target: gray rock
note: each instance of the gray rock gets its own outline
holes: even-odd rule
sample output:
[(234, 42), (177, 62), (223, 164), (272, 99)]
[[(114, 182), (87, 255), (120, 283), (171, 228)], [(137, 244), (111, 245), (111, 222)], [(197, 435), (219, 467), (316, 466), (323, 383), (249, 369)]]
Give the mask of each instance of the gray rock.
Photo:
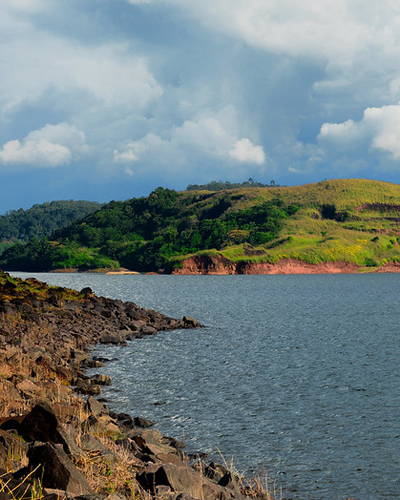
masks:
[(188, 316), (184, 316), (183, 319), (183, 321), (186, 327), (193, 328), (197, 328), (201, 327), (201, 323), (197, 320), (194, 318)]
[(144, 326), (140, 329), (140, 333), (143, 335), (154, 335), (157, 333), (157, 329), (151, 326), (146, 326), (148, 325)]
[(95, 384), (100, 385), (107, 386), (111, 385), (111, 377), (103, 374), (96, 374), (89, 378), (91, 384)]
[(91, 384), (90, 381), (82, 380), (84, 379), (80, 379), (77, 381), (76, 388), (76, 392), (87, 395), (97, 395), (101, 394), (101, 389), (99, 385)]
[(147, 467), (142, 473), (138, 475), (138, 480), (142, 487), (156, 496), (157, 490), (160, 486), (166, 486), (173, 492), (179, 494), (184, 493), (194, 498), (208, 500), (237, 498), (234, 492), (228, 490), (209, 481), (198, 472), (187, 466), (180, 466), (168, 464), (163, 464), (159, 465), (155, 464)]
[(101, 403), (94, 398), (90, 396), (87, 400), (85, 405), (85, 409), (89, 412), (96, 416), (100, 415), (104, 413), (108, 413), (108, 409), (106, 407), (103, 403)]
[(107, 344), (120, 345), (125, 344), (123, 337), (119, 334), (107, 332), (103, 332), (100, 337), (99, 342), (102, 344)]

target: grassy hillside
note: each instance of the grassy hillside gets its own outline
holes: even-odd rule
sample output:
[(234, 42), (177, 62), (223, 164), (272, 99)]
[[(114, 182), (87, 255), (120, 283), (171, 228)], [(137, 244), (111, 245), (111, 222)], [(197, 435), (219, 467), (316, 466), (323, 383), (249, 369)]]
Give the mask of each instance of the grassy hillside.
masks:
[(233, 261), (276, 262), (283, 258), (292, 258), (311, 263), (342, 261), (354, 263), (363, 267), (374, 267), (390, 261), (400, 261), (400, 186), (384, 182), (351, 179), (329, 181), (293, 187), (242, 188), (219, 191), (189, 191), (178, 193), (168, 189), (159, 188), (145, 198), (110, 203), (84, 219), (52, 234), (49, 239), (36, 240), (25, 245), (19, 245), (1, 256), (0, 267), (7, 269), (46, 270), (58, 268), (77, 268), (82, 269), (124, 267), (139, 271), (156, 271), (162, 269), (169, 272), (186, 258), (204, 252), (223, 256)]

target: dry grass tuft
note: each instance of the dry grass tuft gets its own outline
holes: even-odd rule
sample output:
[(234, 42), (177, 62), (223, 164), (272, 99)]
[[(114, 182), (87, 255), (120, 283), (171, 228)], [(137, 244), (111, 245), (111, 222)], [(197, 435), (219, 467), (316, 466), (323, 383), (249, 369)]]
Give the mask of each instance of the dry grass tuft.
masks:
[(130, 498), (143, 498), (144, 492), (140, 493), (140, 487), (136, 481), (135, 476), (139, 469), (140, 464), (137, 458), (128, 450), (122, 446), (116, 444), (114, 440), (104, 435), (102, 436), (97, 436), (101, 442), (110, 452), (96, 451), (86, 453), (79, 458), (75, 464), (87, 478), (93, 490), (99, 493), (105, 492), (109, 494), (119, 492)]
[(224, 467), (231, 472), (231, 473), (235, 478), (243, 494), (251, 498), (261, 498), (264, 500), (282, 500), (283, 498), (282, 488), (277, 489), (275, 481), (271, 483), (268, 479), (267, 473), (258, 473), (249, 479), (243, 472), (239, 472), (234, 463), (233, 458), (228, 462), (219, 449), (217, 447), (217, 450), (222, 459)]
[(44, 498), (44, 492), (41, 481), (37, 479), (30, 483), (31, 476), (35, 473), (39, 466), (32, 471), (22, 480), (16, 485), (12, 482), (11, 484), (12, 478), (7, 478), (6, 474), (0, 475), (0, 492), (7, 494), (12, 500), (40, 500)]

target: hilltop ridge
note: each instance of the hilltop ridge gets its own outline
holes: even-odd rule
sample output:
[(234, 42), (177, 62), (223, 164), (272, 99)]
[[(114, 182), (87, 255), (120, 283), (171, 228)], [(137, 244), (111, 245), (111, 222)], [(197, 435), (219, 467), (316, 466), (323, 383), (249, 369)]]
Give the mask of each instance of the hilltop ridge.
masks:
[(400, 262), (400, 186), (386, 182), (360, 179), (326, 180), (326, 181), (298, 186), (273, 186), (230, 189), (219, 191), (196, 190), (178, 192), (160, 187), (146, 197), (108, 203), (99, 210), (43, 239), (15, 246), (0, 257), (0, 266), (7, 270), (45, 271), (59, 269), (88, 270), (125, 268), (132, 271), (176, 273), (189, 268), (188, 262), (202, 261), (196, 272), (207, 273), (219, 272), (212, 266), (208, 268), (203, 263), (208, 259), (224, 264), (225, 270), (220, 272), (238, 273), (245, 269), (259, 272), (281, 262), (294, 261), (311, 266), (329, 263), (332, 269), (345, 264), (348, 270), (375, 270), (389, 264)]

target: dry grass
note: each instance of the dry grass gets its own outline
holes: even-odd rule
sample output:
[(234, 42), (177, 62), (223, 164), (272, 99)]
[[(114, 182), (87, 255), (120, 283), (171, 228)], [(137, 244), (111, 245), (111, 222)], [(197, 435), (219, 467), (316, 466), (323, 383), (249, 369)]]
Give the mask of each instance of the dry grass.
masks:
[(85, 476), (93, 490), (98, 493), (105, 492), (109, 494), (112, 493), (120, 492), (129, 498), (135, 498), (139, 490), (139, 486), (135, 478), (135, 475), (138, 469), (138, 461), (128, 450), (121, 446), (116, 445), (112, 440), (103, 439), (102, 443), (110, 450), (110, 454), (104, 454), (100, 451), (87, 452), (78, 459), (75, 464)]
[(275, 481), (269, 481), (267, 473), (260, 472), (249, 478), (242, 472), (238, 471), (234, 463), (233, 458), (228, 462), (219, 449), (216, 449), (221, 457), (224, 466), (235, 478), (240, 488), (245, 495), (251, 498), (261, 498), (264, 500), (282, 500), (283, 498), (282, 488), (277, 489)]
[(40, 479), (36, 479), (30, 484), (30, 479), (34, 474), (40, 466), (38, 466), (32, 471), (19, 483), (15, 486), (11, 484), (11, 477), (9, 480), (4, 473), (0, 478), (0, 492), (6, 493), (12, 500), (21, 500), (25, 499), (30, 500), (40, 500), (45, 497), (43, 488)]
[[(0, 419), (5, 419), (10, 417), (14, 417), (23, 415), (29, 412), (32, 406), (32, 403), (24, 399), (12, 400), (5, 394), (0, 394)], [(1, 383), (0, 385), (0, 392), (1, 390)]]

